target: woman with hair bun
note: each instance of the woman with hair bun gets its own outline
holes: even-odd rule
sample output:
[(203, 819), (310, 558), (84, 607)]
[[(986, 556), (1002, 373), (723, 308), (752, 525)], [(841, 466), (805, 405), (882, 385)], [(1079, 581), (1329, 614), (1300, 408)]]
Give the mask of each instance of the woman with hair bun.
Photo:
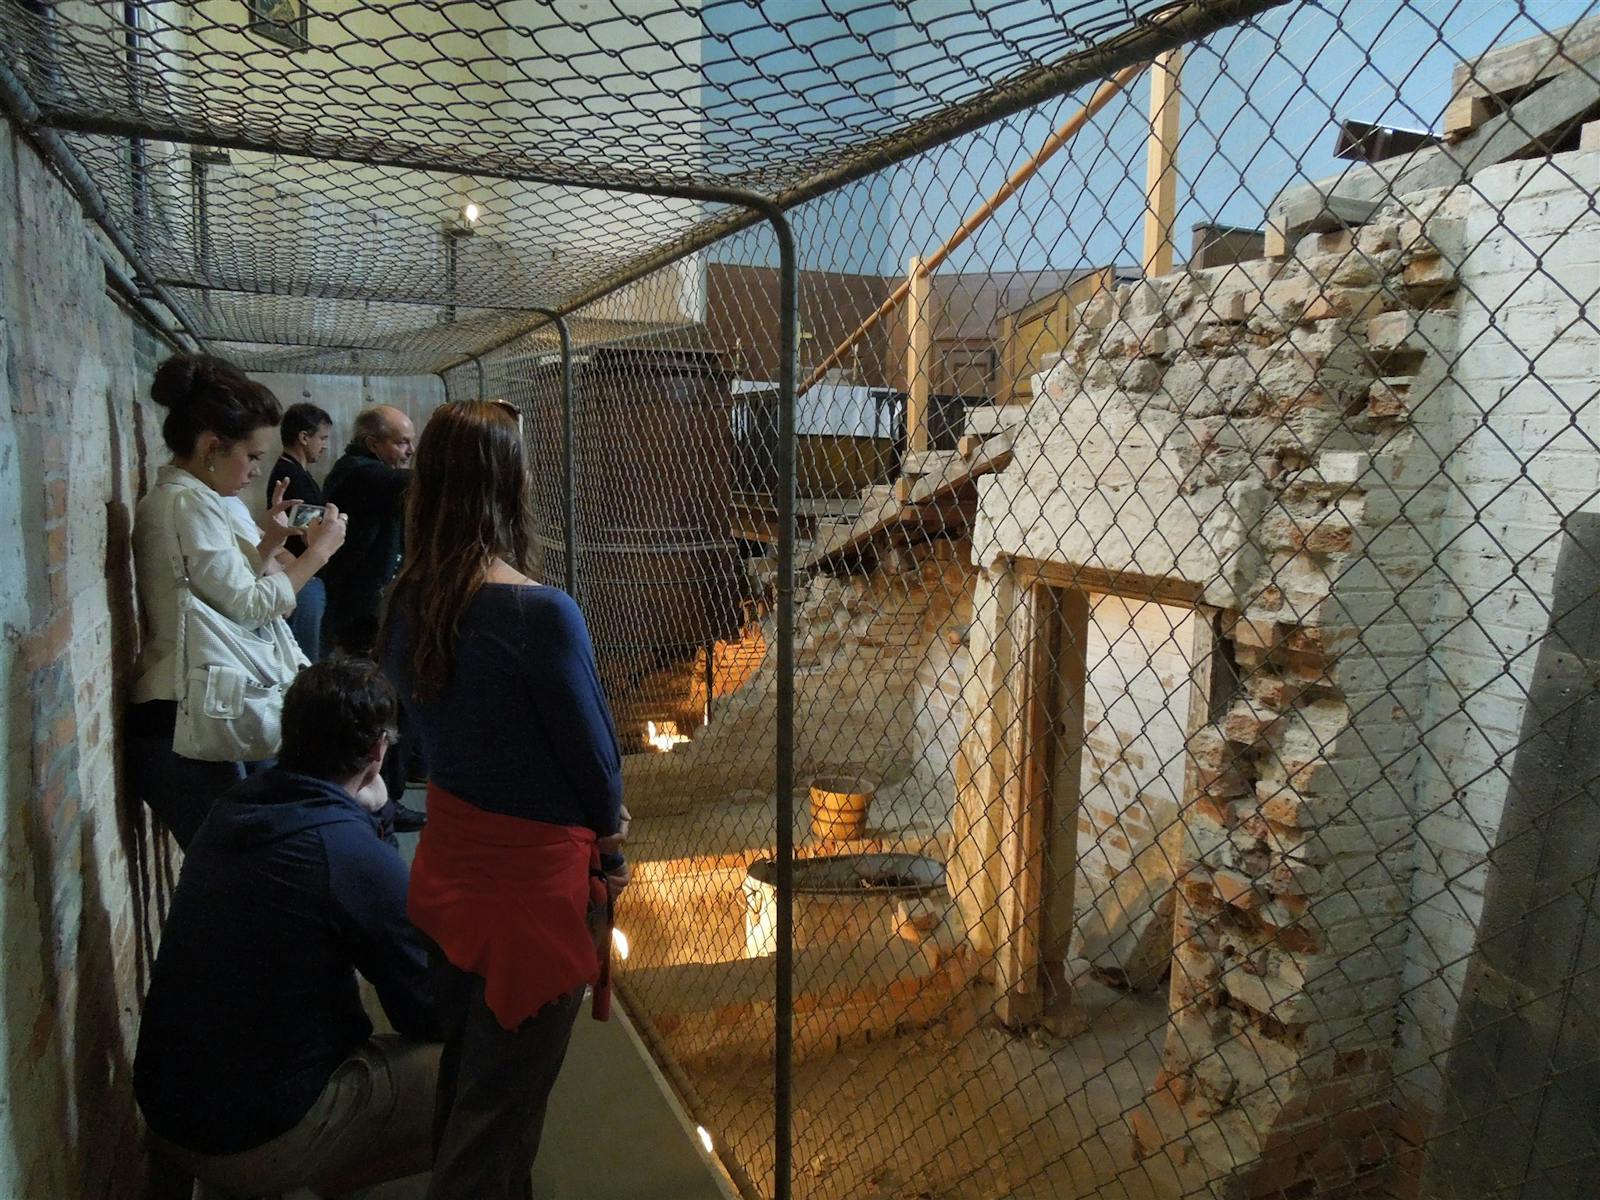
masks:
[(173, 749), (179, 691), (179, 595), (185, 573), (195, 595), (238, 625), (254, 629), (293, 610), (297, 593), (339, 548), (345, 537), (344, 522), (333, 508), (305, 532), (306, 552), (278, 572), (266, 568), (291, 531), (288, 514), (299, 498), (286, 497), (281, 485), (272, 497), (265, 534), (227, 503), (259, 475), (282, 414), (274, 393), (228, 361), (207, 355), (177, 355), (160, 364), (151, 387), (151, 398), (167, 411), (162, 434), (173, 456), (136, 510), (133, 544), (144, 635), (137, 664), (127, 728), (128, 761), (132, 785), (185, 849), (216, 798), (245, 774), (243, 763), (198, 761), (179, 756)]

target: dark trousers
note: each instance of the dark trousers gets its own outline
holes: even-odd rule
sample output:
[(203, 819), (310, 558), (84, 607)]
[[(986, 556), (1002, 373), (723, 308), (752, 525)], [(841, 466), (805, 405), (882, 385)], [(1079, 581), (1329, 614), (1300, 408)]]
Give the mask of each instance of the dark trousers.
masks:
[(523, 1200), (531, 1195), (531, 1170), (537, 1155), (549, 1096), (563, 1062), (583, 995), (583, 988), (553, 1001), (513, 1032), (503, 1028), (485, 1003), (483, 978), (455, 968), (436, 947), (429, 947), (434, 989), (444, 1017), (446, 1037), (440, 1062), (433, 1131), (434, 1165), (426, 1200)]
[(230, 762), (205, 762), (186, 758), (173, 751), (173, 736), (170, 729), (159, 733), (129, 731), (125, 744), (125, 759), (129, 788), (165, 825), (185, 851), (216, 800), (245, 776), (243, 764)]

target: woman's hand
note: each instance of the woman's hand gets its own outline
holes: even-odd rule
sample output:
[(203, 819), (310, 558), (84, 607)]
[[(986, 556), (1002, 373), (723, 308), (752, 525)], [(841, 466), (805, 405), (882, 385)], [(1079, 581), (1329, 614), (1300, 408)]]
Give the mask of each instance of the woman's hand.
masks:
[(306, 527), (307, 553), (317, 555), (325, 560), (331, 558), (343, 545), (347, 530), (347, 518), (332, 504), (328, 504), (322, 517)]
[(290, 535), (298, 533), (290, 524), (290, 514), (301, 501), (285, 498), (290, 481), (283, 477), (274, 488), (266, 514), (266, 524), (259, 547), (263, 559), (269, 558), (277, 548), (283, 545)]
[(600, 854), (620, 854), (622, 846), (626, 841), (631, 822), (631, 815), (625, 804), (620, 807), (618, 831), (611, 835), (597, 839), (597, 846)]
[(606, 873), (605, 878), (609, 890), (613, 898), (622, 892), (631, 882), (631, 868), (625, 863), (615, 871)]

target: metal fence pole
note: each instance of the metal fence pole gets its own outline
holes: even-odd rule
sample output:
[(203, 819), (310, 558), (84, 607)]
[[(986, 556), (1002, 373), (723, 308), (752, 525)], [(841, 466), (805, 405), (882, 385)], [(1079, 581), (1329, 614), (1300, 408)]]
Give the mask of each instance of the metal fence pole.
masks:
[(777, 498), (778, 513), (776, 759), (776, 953), (774, 1087), (774, 1200), (790, 1200), (792, 1172), (793, 932), (794, 786), (795, 660), (794, 579), (796, 528), (796, 383), (798, 375), (799, 304), (797, 258), (792, 231), (781, 209), (774, 204), (763, 208), (778, 243), (780, 255), (780, 345)]
[(573, 378), (571, 334), (566, 312), (547, 308), (532, 308), (537, 313), (555, 325), (559, 340), (561, 359), (563, 551), (565, 566), (563, 582), (568, 593), (575, 602), (580, 602), (577, 568), (577, 467), (575, 454), (576, 420)]
[(181, 329), (193, 342), (195, 350), (203, 348), (205, 343), (187, 310), (158, 282), (156, 273), (148, 267), (139, 249), (117, 224), (101, 191), (63, 137), (45, 123), (43, 115), (17, 77), (4, 63), (0, 63), (0, 103), (24, 133), (63, 177), (80, 201), (87, 216), (97, 224), (132, 269), (136, 280), (150, 289), (150, 293), (170, 311)]
[(566, 589), (575, 602), (579, 602), (579, 586), (577, 564), (577, 481), (575, 411), (570, 330), (564, 315), (552, 314), (557, 329), (561, 350), (561, 389), (563, 418), (562, 431), (563, 495), (563, 550), (565, 561)]

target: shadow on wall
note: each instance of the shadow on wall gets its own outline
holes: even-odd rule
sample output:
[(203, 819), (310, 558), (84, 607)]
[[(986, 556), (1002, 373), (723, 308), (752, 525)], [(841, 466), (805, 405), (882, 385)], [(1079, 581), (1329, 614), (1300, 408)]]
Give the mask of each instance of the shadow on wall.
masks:
[(100, 1196), (112, 1194), (121, 1153), (138, 1128), (131, 1086), (131, 1019), (123, 1023), (112, 920), (103, 897), (96, 821), (82, 790), (80, 745), (74, 712), (78, 681), (69, 663), (70, 616), (63, 614), (18, 645), (7, 687), (15, 707), (25, 706), (29, 721), (15, 721), (14, 729), (33, 729), (30, 745), (13, 745), (6, 807), (11, 825), (6, 844), (5, 1013), (9, 1135), (20, 1174), (18, 1195)]
[[(168, 838), (151, 829), (120, 783), (118, 727), (136, 636), (130, 537), (133, 479), (145, 475), (145, 448), (127, 374), (99, 359), (94, 339), (129, 337), (114, 310), (98, 327), (90, 320), (81, 369), (61, 376), (20, 367), (12, 375), (9, 434), (0, 445), (0, 470), (24, 532), (5, 593), (4, 696), (5, 761), (0, 770), (4, 823), (0, 934), (6, 1101), (0, 1108), (0, 1195), (34, 1197), (110, 1197), (136, 1194), (145, 1172), (130, 1070), (137, 1016), (164, 907), (159, 886), (173, 877)], [(26, 358), (36, 347), (12, 345), (13, 361)]]
[[(117, 396), (107, 393), (107, 428), (110, 432), (111, 497), (106, 506), (105, 574), (114, 663), (111, 711), (119, 715), (127, 711), (132, 666), (138, 649), (139, 627), (132, 554), (133, 511), (128, 497), (145, 495), (152, 473), (145, 430), (140, 420), (120, 421)], [(142, 1000), (147, 989), (158, 938), (177, 875), (172, 842), (162, 831), (139, 796), (130, 789), (124, 768), (123, 738), (119, 722), (115, 732), (116, 787), (119, 837), (128, 866), (135, 944), (136, 995)], [(132, 435), (131, 460), (124, 442), (127, 433)], [(128, 480), (130, 461), (135, 480)]]

